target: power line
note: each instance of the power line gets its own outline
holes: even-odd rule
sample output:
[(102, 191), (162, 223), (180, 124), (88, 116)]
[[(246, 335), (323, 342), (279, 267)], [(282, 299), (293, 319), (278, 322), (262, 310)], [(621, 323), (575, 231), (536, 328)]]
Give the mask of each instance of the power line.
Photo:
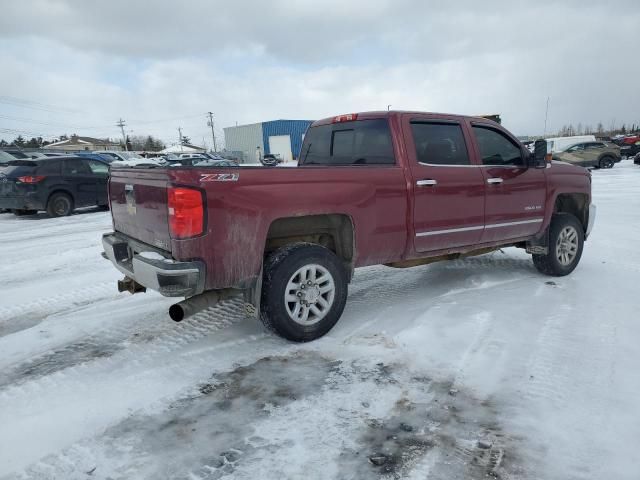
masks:
[(51, 105), (10, 96), (0, 95), (0, 103), (6, 104), (19, 107), (32, 109), (56, 113), (62, 112), (73, 114), (84, 113), (77, 110), (74, 110), (52, 105)]

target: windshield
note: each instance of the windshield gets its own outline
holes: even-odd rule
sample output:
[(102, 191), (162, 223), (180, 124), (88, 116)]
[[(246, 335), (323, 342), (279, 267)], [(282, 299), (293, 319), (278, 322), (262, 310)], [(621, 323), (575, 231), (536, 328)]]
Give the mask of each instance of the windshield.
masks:
[(0, 151), (0, 164), (6, 165), (9, 161), (15, 160), (15, 157), (14, 157), (7, 153), (3, 151)]

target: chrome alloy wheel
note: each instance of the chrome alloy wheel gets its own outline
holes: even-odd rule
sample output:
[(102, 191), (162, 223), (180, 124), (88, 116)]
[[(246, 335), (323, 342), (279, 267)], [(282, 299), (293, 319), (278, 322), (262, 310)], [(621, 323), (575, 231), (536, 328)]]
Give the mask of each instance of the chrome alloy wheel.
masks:
[(329, 312), (333, 304), (335, 296), (335, 285), (334, 280), (330, 272), (322, 266), (317, 264), (310, 264), (302, 267), (293, 274), (287, 283), (284, 300), (286, 309), (289, 316), (294, 322), (306, 326), (313, 325), (323, 319)]
[(576, 230), (573, 226), (566, 226), (561, 230), (556, 243), (556, 256), (560, 264), (564, 266), (570, 265), (576, 257), (578, 250), (578, 234)]

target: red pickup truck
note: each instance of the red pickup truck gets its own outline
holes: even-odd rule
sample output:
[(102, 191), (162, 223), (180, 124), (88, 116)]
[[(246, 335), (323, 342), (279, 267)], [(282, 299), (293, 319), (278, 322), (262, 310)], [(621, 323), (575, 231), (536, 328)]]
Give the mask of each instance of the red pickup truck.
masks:
[(244, 292), (248, 310), (281, 336), (294, 341), (310, 341), (328, 332), (341, 316), (347, 297), (347, 289), (355, 268), (378, 264), (394, 267), (407, 267), (485, 253), (508, 245), (528, 250), (539, 272), (559, 276), (571, 273), (578, 263), (594, 221), (590, 172), (583, 168), (549, 160), (544, 140), (538, 143), (533, 154), (499, 124), (483, 118), (419, 112), (387, 111), (351, 114), (315, 121), (306, 132), (297, 167), (149, 167), (112, 169), (109, 190), (114, 232), (103, 236), (105, 255), (125, 276), (118, 288), (135, 293), (150, 288), (166, 296), (187, 297), (169, 309), (171, 317), (178, 321), (233, 294)]

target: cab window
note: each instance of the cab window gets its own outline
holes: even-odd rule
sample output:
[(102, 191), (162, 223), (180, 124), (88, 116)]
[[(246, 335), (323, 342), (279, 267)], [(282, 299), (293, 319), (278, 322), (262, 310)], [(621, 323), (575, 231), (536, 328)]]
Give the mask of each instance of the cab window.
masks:
[(469, 165), (470, 163), (468, 154), (462, 130), (460, 124), (429, 122), (412, 121), (411, 126), (418, 162), (425, 164), (436, 165)]

